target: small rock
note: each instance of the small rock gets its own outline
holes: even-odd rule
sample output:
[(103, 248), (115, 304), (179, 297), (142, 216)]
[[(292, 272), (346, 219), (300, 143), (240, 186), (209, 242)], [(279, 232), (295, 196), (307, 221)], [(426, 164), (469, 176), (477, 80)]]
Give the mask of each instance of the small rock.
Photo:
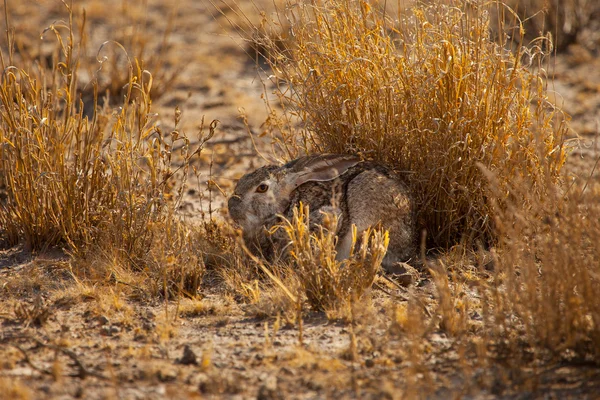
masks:
[(402, 286), (409, 286), (419, 280), (419, 272), (413, 267), (406, 263), (399, 262), (394, 264), (386, 270), (397, 283)]
[(230, 376), (224, 375), (220, 373), (208, 375), (203, 373), (197, 376), (196, 380), (199, 381), (198, 388), (200, 393), (210, 395), (237, 394), (242, 391), (243, 387), (244, 378), (237, 374)]
[(176, 363), (178, 364), (187, 365), (198, 365), (197, 357), (195, 353), (192, 351), (188, 345), (185, 345), (182, 357), (178, 359), (176, 359)]
[(160, 382), (172, 382), (176, 380), (177, 378), (177, 371), (172, 369), (161, 369), (156, 372), (156, 376)]
[(147, 340), (147, 335), (144, 334), (140, 332), (137, 332), (134, 336), (134, 341), (143, 342), (143, 341)]
[(287, 367), (283, 367), (280, 369), (280, 373), (283, 374), (290, 376), (294, 376), (296, 375), (295, 371)]
[(305, 386), (310, 390), (316, 391), (319, 392), (323, 389), (323, 385), (317, 382), (310, 380), (304, 382)]
[(476, 311), (474, 311), (470, 316), (472, 320), (481, 321), (483, 319), (481, 315)]
[(142, 324), (142, 329), (144, 329), (146, 331), (154, 331), (155, 327), (156, 326), (154, 322), (150, 321), (144, 321)]
[(82, 386), (77, 386), (73, 394), (74, 397), (77, 398), (82, 398), (84, 394), (84, 390)]
[(113, 325), (114, 326), (103, 326), (101, 330), (100, 331), (101, 334), (105, 336), (112, 336), (118, 333), (122, 330), (118, 327)]

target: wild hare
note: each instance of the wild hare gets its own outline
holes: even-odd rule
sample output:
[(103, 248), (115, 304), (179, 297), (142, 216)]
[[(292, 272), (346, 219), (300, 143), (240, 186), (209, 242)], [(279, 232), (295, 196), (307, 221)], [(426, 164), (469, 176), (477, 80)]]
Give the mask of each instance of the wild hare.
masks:
[(352, 239), (352, 224), (356, 225), (358, 235), (370, 227), (379, 225), (389, 231), (390, 242), (382, 266), (387, 271), (395, 270), (397, 263), (406, 261), (415, 254), (415, 216), (414, 203), (408, 188), (400, 177), (390, 169), (379, 163), (371, 161), (363, 161), (356, 155), (326, 154), (298, 158), (282, 166), (268, 165), (242, 176), (228, 202), (229, 213), (234, 222), (241, 226), (245, 243), (252, 252), (271, 261), (277, 256), (285, 253), (285, 247), (289, 241), (282, 229), (273, 229), (284, 217), (291, 221), (294, 208), (301, 203), (310, 207), (309, 226), (312, 231), (323, 223), (325, 213), (337, 214), (339, 220), (336, 231), (338, 238), (336, 249), (338, 261), (347, 258), (350, 254)]

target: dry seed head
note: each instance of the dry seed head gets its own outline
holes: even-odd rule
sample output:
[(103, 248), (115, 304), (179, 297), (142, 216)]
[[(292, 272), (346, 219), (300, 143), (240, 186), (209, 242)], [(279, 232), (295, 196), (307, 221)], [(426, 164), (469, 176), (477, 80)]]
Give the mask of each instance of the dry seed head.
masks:
[(336, 245), (337, 240), (336, 235), (338, 219), (337, 215), (328, 215), (325, 219), (328, 228), (320, 227), (310, 232), (308, 224), (308, 217), (310, 213), (308, 206), (302, 205), (293, 211), (292, 221), (284, 220), (284, 228), (290, 240), (291, 269), (296, 274), (310, 305), (316, 309), (325, 310), (329, 316), (349, 315), (351, 303), (359, 299), (371, 286), (379, 269), (386, 252), (389, 241), (389, 236), (387, 232), (369, 229), (361, 234), (359, 250), (356, 244), (356, 228), (353, 226), (354, 239), (349, 259), (343, 261), (337, 260)]

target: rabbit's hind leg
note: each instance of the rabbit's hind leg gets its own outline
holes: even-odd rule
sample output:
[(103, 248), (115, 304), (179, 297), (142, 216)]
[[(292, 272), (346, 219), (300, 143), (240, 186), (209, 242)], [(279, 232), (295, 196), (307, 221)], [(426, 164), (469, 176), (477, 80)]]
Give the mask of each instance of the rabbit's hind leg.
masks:
[(338, 237), (338, 242), (336, 248), (337, 253), (336, 258), (337, 261), (342, 261), (349, 258), (352, 245), (352, 232), (350, 229), (345, 235)]

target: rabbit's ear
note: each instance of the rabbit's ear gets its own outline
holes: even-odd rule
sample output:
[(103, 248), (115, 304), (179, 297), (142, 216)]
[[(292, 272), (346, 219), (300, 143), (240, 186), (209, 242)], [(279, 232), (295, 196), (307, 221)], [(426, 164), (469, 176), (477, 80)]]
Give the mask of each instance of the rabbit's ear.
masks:
[(311, 181), (315, 181), (320, 182), (332, 180), (338, 177), (357, 164), (361, 161), (359, 157), (351, 155), (319, 155), (321, 156), (308, 157), (297, 160), (290, 166), (290, 171), (285, 180), (292, 186), (292, 190), (305, 183)]

